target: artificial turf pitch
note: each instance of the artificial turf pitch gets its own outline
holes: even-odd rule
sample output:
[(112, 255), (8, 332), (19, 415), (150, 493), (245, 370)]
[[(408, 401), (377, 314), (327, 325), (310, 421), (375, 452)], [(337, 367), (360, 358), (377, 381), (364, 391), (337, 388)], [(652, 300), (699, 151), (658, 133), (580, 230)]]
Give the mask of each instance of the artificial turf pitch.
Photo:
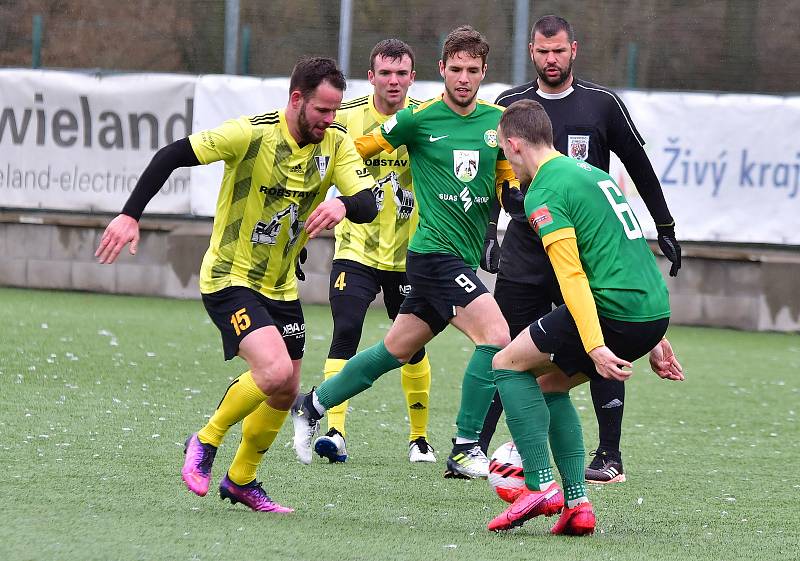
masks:
[[(800, 457), (798, 414), (800, 407), (800, 338), (795, 334), (768, 334), (672, 326), (669, 334), (688, 377), (682, 384), (660, 380), (639, 360), (627, 388), (622, 449), (628, 482), (588, 488), (599, 520), (595, 536), (578, 538), (548, 536), (553, 519), (535, 519), (504, 535), (488, 533), (485, 524), (505, 507), (486, 482), (443, 479), (444, 464), (453, 434), (462, 373), (473, 346), (452, 327), (428, 345), (433, 371), (429, 440), (437, 448), (437, 464), (410, 464), (407, 460), (408, 428), (398, 372), (387, 373), (373, 388), (351, 400), (347, 424), (349, 461), (333, 466), (316, 458), (311, 467), (298, 464), (291, 449), (291, 423), (287, 422), (258, 472), (272, 498), (297, 510), (290, 517), (258, 513), (219, 500), (215, 487), (230, 462), (240, 433), (234, 426), (216, 458), (210, 494), (203, 499), (188, 493), (180, 478), (184, 437), (202, 426), (228, 385), (245, 368), (239, 359), (224, 364), (218, 334), (199, 302), (75, 293), (0, 289), (0, 498), (0, 560), (206, 560), (513, 560), (517, 559), (714, 561), (744, 559), (792, 560), (800, 558), (800, 485), (795, 473)], [(307, 341), (302, 380), (304, 390), (319, 382), (332, 330), (328, 307), (305, 306)], [(584, 425), (587, 453), (596, 445), (596, 424), (586, 385), (572, 391)], [(389, 326), (382, 309), (372, 309), (365, 324), (361, 347), (377, 342)], [(493, 447), (510, 439), (502, 420)]]

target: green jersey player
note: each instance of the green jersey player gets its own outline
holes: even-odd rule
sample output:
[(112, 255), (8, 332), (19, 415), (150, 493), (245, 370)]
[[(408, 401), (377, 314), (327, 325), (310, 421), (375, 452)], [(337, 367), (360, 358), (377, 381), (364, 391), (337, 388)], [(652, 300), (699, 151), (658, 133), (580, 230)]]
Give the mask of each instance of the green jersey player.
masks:
[(370, 387), (381, 374), (400, 367), (450, 323), (465, 334), (477, 346), (465, 372), (456, 436), (445, 477), (487, 477), (488, 461), (476, 442), (495, 387), (490, 373), (492, 357), (510, 341), (507, 325), (494, 299), (476, 275), (491, 203), (503, 181), (515, 181), (512, 170), (499, 149), (495, 132), (503, 109), (476, 99), (478, 88), (485, 75), (489, 47), (482, 35), (467, 25), (452, 31), (445, 42), (439, 68), (446, 85), (444, 94), (420, 105), (398, 112), (371, 135), (359, 138), (355, 143), (363, 158), (385, 150), (390, 152), (405, 144), (409, 155), (420, 221), (407, 249), (407, 275), (412, 288), (384, 340), (354, 356), (337, 376), (329, 379), (309, 394), (299, 396), (291, 412), (295, 427), (295, 445), (299, 455), (308, 448), (323, 412)]
[[(569, 398), (569, 389), (596, 377), (625, 381), (631, 374), (631, 362), (649, 353), (652, 369), (664, 379), (683, 380), (682, 369), (665, 337), (670, 312), (667, 288), (637, 220), (620, 189), (608, 174), (586, 163), (565, 157), (553, 149), (552, 125), (542, 106), (531, 99), (514, 102), (504, 113), (498, 131), (499, 142), (520, 180), (531, 182), (524, 202), (529, 223), (540, 237), (556, 274), (565, 303), (524, 329), (493, 361), (494, 377), (504, 405), (510, 433), (522, 457), (526, 484), (512, 505), (489, 523), (489, 530), (507, 530), (535, 516), (562, 513), (551, 533), (577, 535), (594, 532), (595, 515), (586, 495), (584, 476), (584, 448), (579, 417)], [(564, 493), (555, 482), (549, 460), (548, 440), (557, 468), (561, 474)]]

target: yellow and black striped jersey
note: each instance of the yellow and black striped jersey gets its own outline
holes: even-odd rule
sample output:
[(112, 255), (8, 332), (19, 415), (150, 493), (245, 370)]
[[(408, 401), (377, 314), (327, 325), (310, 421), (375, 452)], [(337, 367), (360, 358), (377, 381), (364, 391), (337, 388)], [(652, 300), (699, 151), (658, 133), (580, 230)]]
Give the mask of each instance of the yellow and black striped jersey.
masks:
[[(379, 210), (378, 216), (373, 222), (365, 224), (355, 224), (346, 219), (335, 228), (336, 245), (334, 258), (352, 260), (377, 269), (389, 271), (405, 271), (406, 253), (409, 240), (418, 223), (418, 211), (414, 200), (412, 180), (407, 151), (404, 145), (391, 154), (382, 152), (363, 161), (377, 182), (375, 192)], [(353, 139), (369, 133), (391, 117), (381, 114), (375, 107), (372, 94), (343, 103), (337, 114), (337, 121), (343, 123)], [(404, 106), (416, 106), (421, 102), (407, 97)]]
[(289, 132), (283, 110), (230, 120), (215, 128), (192, 134), (189, 138), (198, 160), (205, 165), (223, 159), (225, 167), (217, 204), (210, 245), (203, 259), (200, 275), (200, 292), (211, 293), (232, 285), (249, 287), (274, 300), (294, 300), (298, 298), (295, 274), (296, 256), (307, 240), (304, 224), (310, 213), (323, 201), (330, 186), (335, 183), (343, 195), (352, 195), (363, 189), (371, 189), (375, 184), (343, 126), (335, 122), (327, 129), (321, 143), (299, 147)]

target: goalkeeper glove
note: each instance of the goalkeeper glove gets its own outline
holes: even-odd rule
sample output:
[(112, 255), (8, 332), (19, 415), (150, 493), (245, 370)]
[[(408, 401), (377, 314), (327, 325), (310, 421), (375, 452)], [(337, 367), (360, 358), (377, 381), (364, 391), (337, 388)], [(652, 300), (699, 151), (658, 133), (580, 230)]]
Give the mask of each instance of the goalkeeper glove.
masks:
[(306, 247), (303, 247), (298, 254), (295, 266), (295, 275), (297, 279), (301, 281), (305, 281), (306, 277), (304, 272), (301, 267), (301, 264), (304, 264), (306, 262), (308, 254)]
[(657, 240), (660, 248), (663, 254), (672, 264), (669, 272), (669, 276), (676, 277), (681, 266), (681, 247), (678, 243), (675, 236), (675, 225), (673, 221), (672, 223), (663, 225), (656, 225), (657, 235)]
[(499, 267), (501, 251), (497, 238), (497, 224), (490, 222), (485, 236), (483, 252), (481, 257), (480, 266), (482, 269), (490, 273), (495, 274), (499, 272)]

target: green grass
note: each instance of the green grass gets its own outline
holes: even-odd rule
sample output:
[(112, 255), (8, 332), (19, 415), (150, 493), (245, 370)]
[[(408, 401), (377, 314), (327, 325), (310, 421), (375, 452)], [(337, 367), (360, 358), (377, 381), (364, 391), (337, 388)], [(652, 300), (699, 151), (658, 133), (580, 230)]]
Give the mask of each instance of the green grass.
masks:
[[(551, 537), (546, 531), (555, 519), (536, 519), (503, 536), (487, 533), (484, 525), (505, 506), (483, 481), (443, 480), (442, 473), (459, 399), (459, 383), (472, 346), (456, 330), (447, 330), (429, 346), (434, 372), (431, 405), (430, 441), (438, 448), (440, 461), (434, 465), (410, 465), (407, 460), (407, 422), (397, 373), (387, 374), (370, 390), (352, 400), (348, 424), (350, 461), (343, 465), (299, 465), (290, 448), (291, 423), (285, 425), (259, 472), (266, 489), (279, 501), (297, 508), (295, 516), (260, 515), (219, 500), (215, 492), (202, 499), (188, 493), (180, 479), (183, 438), (203, 425), (230, 381), (244, 369), (239, 359), (224, 364), (218, 335), (199, 302), (86, 294), (0, 289), (0, 498), (0, 560), (98, 559), (427, 560), (585, 559), (590, 560), (669, 560), (798, 559), (800, 486), (797, 479), (800, 342), (797, 335), (759, 334), (699, 328), (672, 328), (670, 336), (688, 375), (685, 383), (661, 381), (640, 362), (627, 388), (623, 449), (628, 483), (589, 489), (598, 517), (598, 533), (588, 538)], [(305, 307), (308, 336), (302, 387), (318, 383), (332, 328), (328, 307)], [(596, 426), (588, 393), (582, 386), (572, 392), (584, 422), (587, 450), (596, 445)], [(217, 456), (213, 477), (218, 481), (231, 460), (240, 432), (235, 426)], [(370, 344), (382, 336), (389, 324), (381, 310), (373, 310), (365, 326), (363, 343)], [(493, 444), (509, 440), (503, 424)]]

